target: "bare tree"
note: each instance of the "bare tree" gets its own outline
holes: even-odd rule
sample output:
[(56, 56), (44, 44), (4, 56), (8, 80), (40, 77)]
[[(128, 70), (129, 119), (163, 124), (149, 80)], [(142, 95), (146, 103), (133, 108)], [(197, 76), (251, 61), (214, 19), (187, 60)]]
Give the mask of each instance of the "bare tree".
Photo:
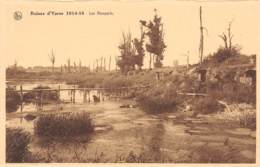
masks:
[(228, 49), (228, 43), (227, 45), (228, 41), (226, 40), (228, 40), (226, 35), (223, 31), (222, 35), (219, 35), (219, 37), (223, 40), (225, 47), (225, 49)]
[(109, 63), (109, 70), (110, 72), (111, 64), (111, 56), (110, 54)]
[(106, 57), (104, 57), (104, 64), (103, 62), (104, 66), (104, 71), (106, 71)]
[(15, 60), (14, 65), (13, 64), (15, 71), (17, 68), (17, 63), (18, 65), (17, 60)]
[(202, 16), (202, 7), (200, 6), (199, 14), (200, 22), (200, 41), (199, 50), (199, 54), (200, 64), (203, 60), (204, 45), (204, 30), (208, 31), (207, 30), (203, 25)]
[(95, 61), (93, 61), (93, 64), (92, 69), (94, 73), (95, 65)]
[(74, 63), (74, 72), (77, 72), (77, 66), (75, 60)]
[(188, 71), (189, 67), (189, 60), (190, 52), (188, 50), (187, 54), (182, 55), (186, 57), (187, 69)]
[(80, 59), (79, 62), (79, 72), (82, 72), (82, 63)]
[(100, 70), (103, 71), (103, 55), (100, 59)]
[(96, 64), (97, 62), (96, 68), (97, 73), (98, 71), (99, 65), (99, 61), (100, 60), (96, 59)]
[(71, 71), (70, 58), (67, 59), (68, 67), (68, 71), (70, 74)]
[(65, 74), (66, 72), (68, 69), (67, 70), (67, 65), (65, 63), (63, 66)]
[(229, 48), (231, 51), (232, 47), (232, 40), (234, 36), (231, 32), (231, 26), (233, 21), (231, 21), (229, 22), (228, 31), (229, 44)]
[(55, 56), (52, 48), (51, 54), (49, 56), (50, 60), (52, 64), (52, 72), (54, 72)]
[(225, 49), (227, 49), (231, 50), (232, 48), (232, 40), (234, 36), (231, 31), (231, 26), (233, 21), (230, 21), (228, 25), (227, 32), (228, 33), (223, 32), (221, 36), (220, 34), (219, 37), (223, 40), (225, 47)]

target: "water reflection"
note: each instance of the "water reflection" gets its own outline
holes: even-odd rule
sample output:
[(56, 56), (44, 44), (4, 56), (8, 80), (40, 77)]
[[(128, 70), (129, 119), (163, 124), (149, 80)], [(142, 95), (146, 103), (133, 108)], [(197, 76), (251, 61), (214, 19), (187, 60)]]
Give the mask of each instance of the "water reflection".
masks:
[(153, 124), (151, 125), (149, 129), (147, 129), (147, 130), (149, 134), (148, 136), (149, 136), (148, 140), (146, 144), (147, 148), (141, 151), (141, 155), (144, 157), (143, 161), (148, 162), (162, 162), (167, 161), (166, 158), (165, 152), (163, 151), (165, 146), (164, 145), (164, 136), (166, 131), (165, 129), (165, 125), (164, 125), (162, 120), (159, 121), (159, 122), (153, 125)]
[[(53, 89), (73, 89), (75, 88), (76, 90), (61, 90), (59, 93), (59, 100), (54, 103), (58, 103), (56, 104), (65, 103), (93, 103), (94, 101), (93, 97), (94, 95), (100, 99), (100, 101), (104, 101), (107, 100), (107, 96), (105, 96), (105, 92), (104, 91), (92, 90), (77, 90), (78, 87), (77, 85), (70, 85), (63, 83), (50, 83), (44, 82), (46, 83), (23, 83), (23, 90), (31, 90), (39, 86), (44, 87), (49, 87)], [(27, 103), (22, 103), (16, 111), (17, 112), (21, 112), (26, 111), (30, 112), (39, 111), (39, 110), (43, 111), (43, 107), (42, 105), (39, 109), (37, 106), (37, 100), (35, 99), (31, 101), (33, 102)], [(20, 85), (8, 85), (13, 87), (17, 90), (20, 90)], [(42, 98), (43, 102), (45, 101), (49, 101), (48, 99)]]

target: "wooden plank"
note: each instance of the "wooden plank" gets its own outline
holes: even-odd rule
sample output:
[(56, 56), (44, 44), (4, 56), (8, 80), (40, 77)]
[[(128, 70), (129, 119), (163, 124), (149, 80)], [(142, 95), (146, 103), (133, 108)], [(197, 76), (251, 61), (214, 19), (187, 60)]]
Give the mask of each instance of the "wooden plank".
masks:
[[(37, 89), (27, 90), (23, 90), (23, 92), (30, 92), (45, 91), (60, 91), (75, 90), (85, 90), (83, 89), (88, 90), (112, 90), (109, 88), (60, 88), (56, 89)], [(149, 85), (147, 86), (143, 86), (127, 87), (123, 87), (114, 89), (114, 90), (118, 90), (120, 91), (124, 89), (126, 90), (129, 89), (143, 88), (147, 88), (151, 86)], [(20, 92), (20, 90), (6, 90), (9, 92)]]
[(193, 96), (210, 96), (208, 94), (202, 93), (189, 93), (177, 92), (178, 95), (182, 95)]

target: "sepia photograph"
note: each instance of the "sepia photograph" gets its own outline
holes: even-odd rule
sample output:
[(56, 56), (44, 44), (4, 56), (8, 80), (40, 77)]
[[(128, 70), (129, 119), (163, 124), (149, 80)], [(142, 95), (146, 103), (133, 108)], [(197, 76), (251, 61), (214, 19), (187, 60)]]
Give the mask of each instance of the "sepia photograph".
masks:
[(5, 115), (3, 122), (4, 131), (3, 158), (5, 163), (114, 163), (199, 164), (242, 164), (255, 165), (257, 161), (257, 113), (257, 90), (257, 57), (259, 53), (260, 13), (258, 1), (169, 1), (165, 0), (151, 1), (35, 1), (10, 1), (2, 0), (0, 10), (1, 71), (5, 77), (3, 85), (5, 111), (0, 115)]

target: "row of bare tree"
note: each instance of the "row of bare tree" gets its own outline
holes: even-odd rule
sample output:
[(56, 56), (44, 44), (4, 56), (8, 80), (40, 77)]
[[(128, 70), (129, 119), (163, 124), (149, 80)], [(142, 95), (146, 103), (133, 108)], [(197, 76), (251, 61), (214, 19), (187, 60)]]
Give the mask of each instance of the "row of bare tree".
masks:
[[(60, 68), (60, 72), (69, 72), (67, 73), (74, 72), (84, 72), (91, 71), (91, 64), (90, 62), (88, 66), (82, 66), (82, 62), (83, 61), (79, 60), (78, 64), (74, 61), (72, 66), (71, 60), (69, 57), (67, 60), (67, 64), (61, 65)], [(111, 65), (112, 57), (110, 56), (108, 60), (108, 64), (107, 65), (106, 57), (102, 57), (95, 60), (94, 61), (92, 65), (92, 71), (100, 72), (101, 71), (111, 71)], [(52, 65), (52, 72), (56, 71), (54, 70), (56, 59), (56, 57), (52, 48), (50, 55), (49, 53), (49, 58)], [(116, 63), (117, 61), (117, 56), (115, 59)]]

